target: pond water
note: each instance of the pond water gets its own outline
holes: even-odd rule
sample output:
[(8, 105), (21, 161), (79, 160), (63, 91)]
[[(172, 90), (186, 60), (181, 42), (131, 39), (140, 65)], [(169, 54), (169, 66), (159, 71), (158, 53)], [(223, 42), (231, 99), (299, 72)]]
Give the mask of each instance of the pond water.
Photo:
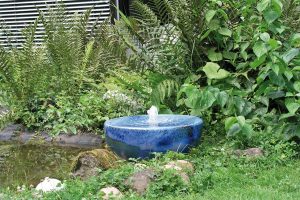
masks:
[(0, 188), (9, 186), (28, 185), (26, 186), (32, 185), (36, 186), (43, 178), (47, 177), (56, 178), (61, 180), (69, 177), (71, 164), (73, 160), (78, 154), (80, 152), (84, 150), (76, 148), (65, 148), (54, 146), (25, 145), (19, 144), (6, 144), (0, 143)]

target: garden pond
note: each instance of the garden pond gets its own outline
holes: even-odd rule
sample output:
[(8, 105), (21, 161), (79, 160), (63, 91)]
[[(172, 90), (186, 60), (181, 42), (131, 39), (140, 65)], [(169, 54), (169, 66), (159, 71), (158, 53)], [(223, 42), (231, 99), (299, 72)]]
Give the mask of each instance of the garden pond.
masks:
[(83, 149), (78, 148), (66, 147), (50, 146), (22, 144), (18, 143), (0, 143), (0, 188), (11, 186), (28, 185), (35, 185), (39, 183), (43, 178), (47, 177), (56, 178), (62, 180), (68, 178), (70, 174), (71, 165), (73, 160)]

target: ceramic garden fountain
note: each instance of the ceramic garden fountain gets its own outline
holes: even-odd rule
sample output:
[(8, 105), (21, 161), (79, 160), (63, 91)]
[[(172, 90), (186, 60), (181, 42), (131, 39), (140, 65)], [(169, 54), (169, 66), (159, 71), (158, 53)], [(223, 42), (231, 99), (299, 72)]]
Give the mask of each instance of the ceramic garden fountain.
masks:
[(189, 148), (197, 144), (200, 140), (203, 123), (202, 119), (197, 117), (188, 115), (158, 114), (158, 110), (154, 105), (147, 111), (148, 115), (142, 115), (123, 117), (109, 120), (105, 122), (104, 129), (107, 143), (110, 148), (121, 157), (126, 159), (131, 158), (144, 158), (151, 157), (153, 152), (162, 152), (173, 151), (187, 153)]

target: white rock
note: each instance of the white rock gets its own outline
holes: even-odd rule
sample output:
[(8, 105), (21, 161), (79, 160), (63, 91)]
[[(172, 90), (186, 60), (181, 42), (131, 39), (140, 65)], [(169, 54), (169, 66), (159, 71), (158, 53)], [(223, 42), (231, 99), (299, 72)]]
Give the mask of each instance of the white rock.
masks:
[(164, 165), (164, 168), (167, 169), (173, 169), (177, 171), (181, 171), (182, 169), (182, 168), (172, 163), (173, 164), (168, 164)]
[(108, 200), (112, 198), (114, 199), (118, 199), (122, 198), (123, 195), (122, 194), (117, 188), (113, 187), (105, 187), (107, 188), (103, 188), (99, 191), (105, 194), (101, 197), (105, 200)]
[(139, 169), (146, 169), (147, 167), (147, 165), (139, 163), (136, 163), (134, 166), (134, 168)]
[(5, 197), (6, 196), (2, 193), (0, 193), (0, 200), (4, 199)]
[(36, 186), (36, 190), (42, 191), (43, 192), (58, 191), (64, 188), (64, 184), (62, 184), (60, 180), (54, 179), (47, 177), (44, 180)]
[(185, 160), (178, 160), (176, 161), (172, 161), (168, 163), (163, 167), (166, 169), (173, 169), (179, 171), (188, 171), (192, 172), (194, 171), (194, 167), (193, 164)]

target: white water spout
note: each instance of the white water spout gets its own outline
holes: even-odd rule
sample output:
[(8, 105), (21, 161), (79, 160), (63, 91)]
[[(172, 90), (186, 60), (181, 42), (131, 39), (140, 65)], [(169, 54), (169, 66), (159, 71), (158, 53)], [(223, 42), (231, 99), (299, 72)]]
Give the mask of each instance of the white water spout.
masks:
[(155, 125), (157, 124), (158, 108), (155, 106), (151, 106), (151, 108), (147, 111), (148, 117), (149, 115), (149, 119), (148, 121), (150, 125)]

